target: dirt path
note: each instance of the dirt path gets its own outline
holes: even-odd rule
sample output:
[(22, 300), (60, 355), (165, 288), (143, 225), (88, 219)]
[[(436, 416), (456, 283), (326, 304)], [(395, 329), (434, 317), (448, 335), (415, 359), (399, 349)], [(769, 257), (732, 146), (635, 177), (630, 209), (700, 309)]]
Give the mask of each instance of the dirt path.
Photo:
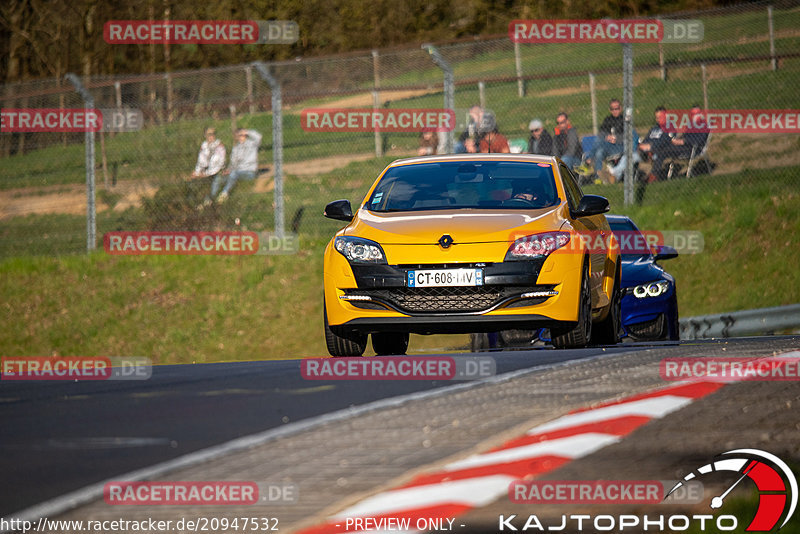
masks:
[[(53, 213), (72, 214), (84, 214), (86, 210), (86, 190), (83, 184), (71, 184), (42, 187), (30, 187), (4, 191), (0, 191), (0, 220), (32, 214), (49, 214)], [(376, 156), (372, 153), (340, 155), (284, 164), (284, 173), (288, 175), (305, 176), (327, 173), (353, 162), (370, 160)], [(140, 205), (142, 197), (152, 197), (158, 190), (158, 183), (131, 180), (118, 182), (111, 192), (122, 196), (114, 207), (114, 211), (123, 211), (130, 207)], [(254, 182), (253, 192), (265, 193), (273, 190), (274, 167), (270, 166), (267, 170), (261, 172)], [(97, 198), (97, 213), (108, 210), (109, 206)], [(409, 154), (397, 152), (396, 156), (401, 157)]]

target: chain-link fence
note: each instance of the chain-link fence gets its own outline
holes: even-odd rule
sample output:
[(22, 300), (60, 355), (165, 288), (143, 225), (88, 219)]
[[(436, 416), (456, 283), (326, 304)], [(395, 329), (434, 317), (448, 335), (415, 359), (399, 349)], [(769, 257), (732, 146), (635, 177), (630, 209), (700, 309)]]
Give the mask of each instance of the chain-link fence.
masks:
[[(623, 46), (617, 43), (516, 44), (506, 35), (500, 38), (265, 64), (265, 71), (281, 89), (281, 109), (276, 111), (270, 80), (253, 65), (136, 76), (95, 77), (84, 81), (97, 109), (140, 110), (144, 125), (136, 131), (105, 131), (95, 134), (96, 225), (98, 245), (106, 232), (148, 230), (233, 230), (274, 231), (282, 220), (286, 231), (301, 234), (301, 246), (325, 241), (339, 225), (320, 216), (326, 202), (342, 197), (359, 202), (371, 182), (391, 159), (418, 154), (421, 132), (331, 131), (312, 131), (303, 124), (304, 109), (440, 109), (453, 106), (457, 123), (451, 139), (457, 143), (468, 126), (469, 108), (476, 105), (493, 112), (511, 151), (527, 151), (530, 120), (539, 119), (544, 129), (554, 136), (559, 112), (565, 112), (581, 138), (599, 133), (612, 99), (623, 100)], [(780, 110), (796, 108), (800, 66), (800, 8), (797, 3), (757, 3), (671, 17), (703, 22), (702, 40), (693, 42), (633, 44), (631, 121), (644, 144), (657, 106), (686, 111), (696, 104), (703, 110)], [(2, 256), (85, 252), (87, 231), (87, 172), (84, 134), (76, 132), (14, 132), (5, 128), (0, 134)], [(715, 132), (691, 155), (679, 151), (658, 161), (645, 153), (629, 181), (609, 160), (596, 174), (592, 160), (579, 169), (586, 190), (610, 197), (613, 206), (624, 206), (624, 183), (635, 184), (635, 202), (646, 206), (677, 198), (691, 200), (701, 190), (740, 186), (757, 181), (787, 190), (799, 190), (800, 140), (796, 133), (775, 133), (775, 126), (752, 130)], [(212, 177), (193, 177), (206, 127), (214, 127), (229, 159), (240, 127), (262, 134), (255, 178), (239, 180), (224, 199), (219, 198), (228, 178), (222, 173), (212, 198)], [(0, 93), (3, 110), (26, 108), (83, 109), (85, 102), (70, 83), (61, 78), (3, 86)], [(452, 69), (452, 102), (443, 83)], [(276, 131), (280, 136), (281, 161), (276, 161)], [(594, 156), (593, 143), (586, 139), (586, 156)], [(449, 145), (443, 135), (437, 150)]]

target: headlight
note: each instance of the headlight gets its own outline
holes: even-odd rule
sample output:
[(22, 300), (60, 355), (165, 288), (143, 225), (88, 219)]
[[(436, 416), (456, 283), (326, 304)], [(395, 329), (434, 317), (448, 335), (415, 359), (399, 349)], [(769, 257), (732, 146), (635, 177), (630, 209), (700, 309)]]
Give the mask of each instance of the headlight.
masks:
[(379, 263), (383, 264), (387, 263), (382, 249), (378, 243), (366, 239), (346, 236), (335, 237), (334, 247), (337, 251), (347, 258), (348, 261), (355, 263)]
[(639, 285), (633, 288), (632, 292), (634, 296), (638, 298), (657, 297), (665, 293), (669, 290), (670, 284), (668, 281), (660, 281)]
[(570, 234), (566, 232), (547, 232), (525, 236), (515, 240), (505, 256), (505, 261), (522, 260), (526, 260), (546, 257), (555, 250), (568, 244), (570, 240)]

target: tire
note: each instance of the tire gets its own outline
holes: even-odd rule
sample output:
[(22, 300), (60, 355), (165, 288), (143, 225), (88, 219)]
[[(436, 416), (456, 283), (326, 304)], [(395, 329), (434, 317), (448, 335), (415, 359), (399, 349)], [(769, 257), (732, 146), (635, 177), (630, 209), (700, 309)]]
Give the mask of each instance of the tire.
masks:
[(324, 307), (324, 329), (327, 349), (330, 355), (335, 357), (362, 356), (366, 348), (367, 342), (367, 335), (354, 332), (349, 333), (343, 336), (334, 333), (330, 327), (328, 322), (326, 309)]
[(620, 268), (618, 264), (612, 293), (611, 304), (611, 308), (605, 319), (593, 327), (594, 343), (602, 345), (617, 345), (620, 341), (621, 319), (621, 301), (620, 278)]
[(372, 346), (377, 355), (405, 355), (408, 347), (409, 337), (409, 333), (397, 332), (372, 333)]
[(591, 300), (589, 270), (589, 258), (586, 257), (583, 272), (580, 296), (578, 322), (572, 329), (562, 333), (555, 330), (552, 331), (552, 343), (555, 348), (579, 348), (587, 346), (591, 340), (592, 329), (591, 310)]

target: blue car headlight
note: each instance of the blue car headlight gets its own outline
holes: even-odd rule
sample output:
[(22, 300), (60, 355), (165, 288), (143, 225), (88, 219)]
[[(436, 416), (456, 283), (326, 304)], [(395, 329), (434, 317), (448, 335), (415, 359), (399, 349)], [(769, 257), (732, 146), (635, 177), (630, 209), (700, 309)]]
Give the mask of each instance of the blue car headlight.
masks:
[(651, 282), (644, 284), (638, 285), (628, 291), (636, 297), (640, 299), (651, 297), (658, 297), (668, 292), (670, 287), (670, 282), (665, 280), (661, 281)]
[(335, 237), (334, 248), (352, 263), (366, 263), (385, 264), (387, 263), (384, 252), (379, 244), (373, 241), (357, 237), (343, 236)]

